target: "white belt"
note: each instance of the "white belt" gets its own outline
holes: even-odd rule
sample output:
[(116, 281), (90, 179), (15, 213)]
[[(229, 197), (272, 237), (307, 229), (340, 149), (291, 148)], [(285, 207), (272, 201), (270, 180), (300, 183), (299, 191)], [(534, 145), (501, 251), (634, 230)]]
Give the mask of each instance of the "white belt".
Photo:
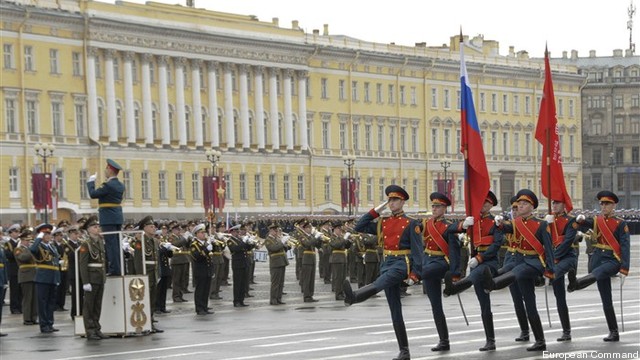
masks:
[(88, 267), (98, 268), (102, 268), (103, 266), (103, 264), (99, 263), (90, 263), (89, 262)]
[(149, 264), (154, 265), (157, 263), (154, 261), (145, 261), (145, 264)]

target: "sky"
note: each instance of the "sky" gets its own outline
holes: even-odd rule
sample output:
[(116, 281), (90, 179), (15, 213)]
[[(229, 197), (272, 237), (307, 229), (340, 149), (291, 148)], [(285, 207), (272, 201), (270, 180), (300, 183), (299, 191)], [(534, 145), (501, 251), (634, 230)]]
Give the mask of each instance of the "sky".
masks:
[[(260, 21), (269, 21), (276, 16), (281, 27), (291, 27), (291, 20), (298, 20), (300, 27), (310, 34), (316, 28), (322, 33), (324, 24), (329, 24), (329, 35), (344, 35), (372, 42), (413, 46), (419, 42), (426, 42), (428, 46), (448, 45), (450, 37), (459, 33), (461, 26), (464, 34), (471, 37), (482, 34), (485, 40), (499, 41), (501, 55), (507, 55), (509, 46), (514, 46), (516, 52), (526, 50), (531, 57), (543, 57), (546, 42), (552, 57), (560, 57), (564, 51), (578, 50), (579, 57), (587, 57), (590, 50), (596, 50), (596, 56), (611, 56), (614, 49), (625, 49), (629, 48), (628, 9), (632, 0), (536, 0), (530, 1), (506, 0), (313, 0), (195, 0), (195, 7), (243, 15), (256, 15)], [(640, 21), (636, 10), (634, 17), (633, 41), (638, 44), (636, 55), (640, 50)], [(161, 3), (186, 5), (186, 0), (154, 0)], [(135, 3), (144, 3), (144, 0), (128, 0)], [(640, 1), (634, 0), (636, 8)], [(113, 3), (113, 0), (98, 0)]]

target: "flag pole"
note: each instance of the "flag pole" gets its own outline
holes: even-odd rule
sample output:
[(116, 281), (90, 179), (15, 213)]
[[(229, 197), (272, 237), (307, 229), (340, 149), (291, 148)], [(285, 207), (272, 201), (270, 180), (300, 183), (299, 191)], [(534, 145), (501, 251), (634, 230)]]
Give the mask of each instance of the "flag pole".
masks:
[[(465, 188), (465, 198), (464, 196), (465, 204), (465, 211), (467, 216), (475, 216), (472, 214), (471, 197), (471, 186), (470, 181), (464, 180)], [(469, 172), (468, 149), (468, 144), (464, 143), (462, 146), (464, 162), (464, 169), (465, 177)], [(470, 238), (473, 244), (474, 235), (473, 230), (475, 228), (473, 224), (465, 231)], [(464, 45), (464, 39), (461, 27), (460, 28), (460, 33), (459, 46), (462, 48)], [(446, 179), (445, 181), (445, 187), (446, 185)]]
[[(547, 175), (546, 179), (548, 187), (548, 214), (552, 214), (552, 206), (551, 201), (552, 203), (551, 194), (552, 194), (551, 187), (551, 162), (550, 158), (551, 154), (551, 140), (550, 129), (547, 127), (545, 131), (547, 151), (546, 158)], [(545, 43), (545, 58), (548, 63), (548, 49)], [(551, 69), (545, 69), (549, 71)]]

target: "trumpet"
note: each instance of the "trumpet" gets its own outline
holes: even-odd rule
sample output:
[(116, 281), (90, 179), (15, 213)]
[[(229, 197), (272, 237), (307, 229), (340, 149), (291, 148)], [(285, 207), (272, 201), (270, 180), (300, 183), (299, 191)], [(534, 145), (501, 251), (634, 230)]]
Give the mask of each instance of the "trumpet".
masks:
[(284, 233), (282, 237), (280, 239), (284, 245), (290, 248), (297, 247), (300, 245), (300, 242), (296, 239), (292, 237), (288, 234)]
[(225, 242), (218, 239), (213, 235), (212, 235), (208, 237), (208, 242), (214, 246), (217, 246), (221, 248), (221, 249), (225, 247), (226, 245), (226, 243)]
[(311, 233), (312, 235), (315, 239), (320, 240), (324, 243), (327, 243), (331, 241), (331, 238), (326, 235), (321, 231), (319, 231), (314, 227), (313, 226)]

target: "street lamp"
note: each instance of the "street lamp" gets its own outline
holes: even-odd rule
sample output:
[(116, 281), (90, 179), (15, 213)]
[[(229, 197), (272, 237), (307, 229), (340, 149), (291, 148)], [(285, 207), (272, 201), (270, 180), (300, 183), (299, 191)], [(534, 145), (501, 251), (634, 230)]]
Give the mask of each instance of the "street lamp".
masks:
[[(221, 152), (217, 150), (211, 149), (207, 149), (205, 152), (207, 160), (211, 163), (212, 167), (212, 180), (216, 180), (217, 175), (216, 172), (217, 164), (221, 156)], [(211, 220), (213, 222), (216, 213), (215, 198), (218, 194), (214, 193), (213, 195), (212, 204), (213, 208)], [(219, 182), (218, 185), (219, 188)]]
[(445, 190), (445, 194), (448, 198), (450, 196), (449, 191), (447, 174), (447, 170), (451, 165), (451, 161), (445, 160), (444, 160), (440, 162), (441, 167), (444, 169), (444, 178)]
[(611, 173), (610, 186), (610, 191), (614, 191), (614, 175), (616, 163), (615, 159), (614, 155), (615, 156), (614, 152), (610, 152), (609, 157), (609, 164)]
[(352, 205), (351, 192), (352, 170), (356, 159), (355, 155), (350, 154), (350, 155), (343, 156), (343, 161), (346, 166), (347, 166), (348, 174), (347, 190), (348, 210), (348, 215), (351, 216), (352, 214)]
[[(47, 174), (47, 158), (52, 157), (56, 147), (52, 144), (46, 143), (38, 143), (34, 145), (34, 149), (37, 156), (41, 157), (43, 162), (43, 173)], [(44, 223), (48, 223), (48, 199), (46, 199), (44, 206), (45, 206), (44, 219)], [(47, 191), (45, 188), (45, 192)]]

